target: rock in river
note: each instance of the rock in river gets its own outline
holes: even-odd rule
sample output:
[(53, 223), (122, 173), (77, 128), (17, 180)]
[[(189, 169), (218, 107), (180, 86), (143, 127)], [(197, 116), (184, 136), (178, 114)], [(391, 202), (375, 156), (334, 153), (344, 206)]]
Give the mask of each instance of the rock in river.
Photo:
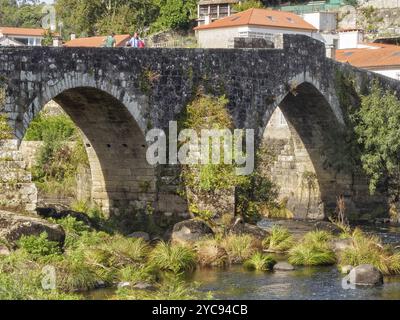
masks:
[(181, 244), (192, 243), (206, 236), (213, 236), (213, 232), (211, 228), (204, 222), (200, 220), (194, 219), (183, 221), (176, 224), (174, 226), (171, 238), (173, 242), (179, 243)]
[(373, 266), (369, 264), (363, 264), (365, 265), (360, 265), (354, 268), (350, 271), (349, 278), (350, 283), (355, 285), (366, 286), (370, 286), (379, 285), (383, 284), (383, 277), (382, 273)]
[(278, 271), (291, 271), (295, 270), (294, 266), (286, 262), (279, 262), (274, 265), (273, 270)]
[(0, 211), (0, 239), (6, 240), (9, 245), (15, 247), (16, 245), (16, 241), (20, 239), (23, 235), (28, 236), (34, 235), (35, 236), (39, 236), (41, 233), (46, 232), (49, 240), (57, 242), (62, 246), (63, 246), (65, 239), (65, 232), (61, 226), (35, 217), (25, 216), (20, 215), (4, 211)]

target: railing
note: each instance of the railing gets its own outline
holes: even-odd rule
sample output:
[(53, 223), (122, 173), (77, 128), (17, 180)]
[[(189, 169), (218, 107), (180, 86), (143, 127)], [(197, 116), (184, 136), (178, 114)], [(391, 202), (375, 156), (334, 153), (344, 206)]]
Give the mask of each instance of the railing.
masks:
[(337, 3), (333, 4), (329, 3), (309, 3), (311, 4), (303, 5), (299, 5), (285, 6), (275, 7), (274, 9), (278, 10), (291, 12), (295, 13), (299, 15), (309, 13), (321, 12), (326, 11), (335, 11), (339, 9), (339, 8), (343, 6), (343, 4)]

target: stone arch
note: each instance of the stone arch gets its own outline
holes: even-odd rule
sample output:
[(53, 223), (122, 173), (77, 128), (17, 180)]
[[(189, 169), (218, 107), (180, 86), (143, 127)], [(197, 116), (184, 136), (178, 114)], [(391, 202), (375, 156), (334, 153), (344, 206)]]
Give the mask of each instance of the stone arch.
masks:
[[(23, 114), (22, 121), (16, 121), (16, 136), (21, 141), (29, 124), (40, 111), (48, 101), (54, 100), (66, 112), (81, 131), (83, 139), (89, 159), (92, 179), (92, 198), (110, 217), (131, 216), (139, 210), (146, 210), (147, 206), (155, 207), (157, 201), (155, 168), (147, 163), (146, 156), (146, 150), (147, 144), (145, 139), (146, 123), (142, 115), (142, 103), (146, 103), (143, 97), (133, 97), (129, 95), (121, 88), (109, 85), (107, 81), (96, 82), (92, 79), (66, 75), (64, 79), (43, 87), (40, 93), (31, 103)], [(124, 224), (127, 220), (122, 220), (118, 222)]]
[(275, 146), (277, 158), (271, 169), (272, 178), (280, 186), (282, 199), (286, 201), (287, 208), (293, 212), (296, 218), (303, 218), (322, 219), (335, 210), (336, 204), (336, 198), (340, 195), (347, 197), (349, 201), (353, 201), (354, 182), (351, 175), (343, 172), (337, 172), (330, 158), (336, 151), (335, 140), (340, 139), (343, 133), (344, 123), (343, 116), (335, 95), (322, 89), (313, 79), (306, 75), (293, 80), (293, 85), (285, 96), (275, 101), (279, 101), (267, 112), (264, 130), (264, 135), (268, 136), (268, 123), (274, 111), (279, 107), (287, 122), (290, 138), (284, 146)]

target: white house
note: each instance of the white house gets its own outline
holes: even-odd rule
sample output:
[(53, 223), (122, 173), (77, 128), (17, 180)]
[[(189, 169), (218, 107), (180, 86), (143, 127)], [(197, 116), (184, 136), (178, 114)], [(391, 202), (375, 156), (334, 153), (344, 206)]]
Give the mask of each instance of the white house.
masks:
[(341, 62), (350, 64), (354, 66), (372, 71), (400, 81), (400, 46), (376, 43), (368, 43), (366, 44), (362, 44), (355, 48), (349, 48), (336, 51), (336, 59)]
[(46, 31), (45, 29), (37, 28), (27, 28), (5, 27), (0, 27), (0, 45), (23, 46), (40, 46), (43, 38)]
[(279, 11), (264, 9), (259, 9), (253, 8), (215, 21), (211, 23), (202, 25), (195, 28), (196, 34), (200, 48), (229, 48), (233, 47), (233, 38), (240, 37), (265, 38), (269, 39), (275, 34), (301, 34), (309, 36), (322, 41), (323, 39), (316, 28), (299, 16), (290, 12)]

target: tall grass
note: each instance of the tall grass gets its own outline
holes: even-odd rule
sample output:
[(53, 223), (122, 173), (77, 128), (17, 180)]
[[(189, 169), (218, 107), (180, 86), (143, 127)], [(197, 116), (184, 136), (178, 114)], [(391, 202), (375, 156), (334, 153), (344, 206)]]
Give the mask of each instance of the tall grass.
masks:
[(392, 247), (383, 245), (380, 238), (376, 236), (368, 236), (359, 229), (358, 228), (354, 230), (352, 236), (353, 246), (341, 252), (339, 258), (340, 266), (349, 265), (356, 266), (362, 264), (371, 264), (374, 266), (384, 274), (388, 275), (393, 274), (400, 274), (400, 253), (394, 253)]
[(324, 231), (313, 231), (306, 234), (301, 242), (289, 250), (289, 262), (294, 265), (303, 265), (307, 266), (324, 265), (330, 265), (336, 263), (336, 258), (335, 254), (331, 248), (330, 249), (329, 240), (333, 237), (328, 232)]
[(287, 251), (294, 245), (294, 241), (293, 237), (287, 229), (277, 225), (276, 225), (272, 228), (270, 236), (267, 237), (263, 242), (263, 247), (267, 249), (268, 250), (276, 252), (283, 252)]
[(241, 263), (252, 256), (256, 252), (260, 250), (260, 246), (255, 238), (250, 235), (245, 234), (243, 235), (235, 235), (231, 234), (226, 237), (222, 240), (221, 244), (228, 254), (231, 263)]
[(149, 256), (149, 260), (151, 264), (157, 267), (161, 270), (166, 271), (171, 271), (177, 273), (182, 271), (191, 270), (195, 269), (196, 263), (196, 254), (192, 249), (185, 246), (179, 245), (172, 245), (168, 243), (164, 242), (159, 242), (156, 246), (151, 252)]
[(225, 249), (219, 244), (217, 240), (213, 239), (206, 238), (196, 242), (195, 247), (198, 259), (198, 263), (202, 266), (212, 266), (221, 267), (229, 264), (229, 258), (227, 253)]
[(270, 256), (269, 255), (265, 255), (259, 252), (257, 252), (249, 259), (244, 262), (244, 266), (245, 268), (250, 270), (265, 271), (271, 270), (275, 263), (276, 263), (274, 259)]

